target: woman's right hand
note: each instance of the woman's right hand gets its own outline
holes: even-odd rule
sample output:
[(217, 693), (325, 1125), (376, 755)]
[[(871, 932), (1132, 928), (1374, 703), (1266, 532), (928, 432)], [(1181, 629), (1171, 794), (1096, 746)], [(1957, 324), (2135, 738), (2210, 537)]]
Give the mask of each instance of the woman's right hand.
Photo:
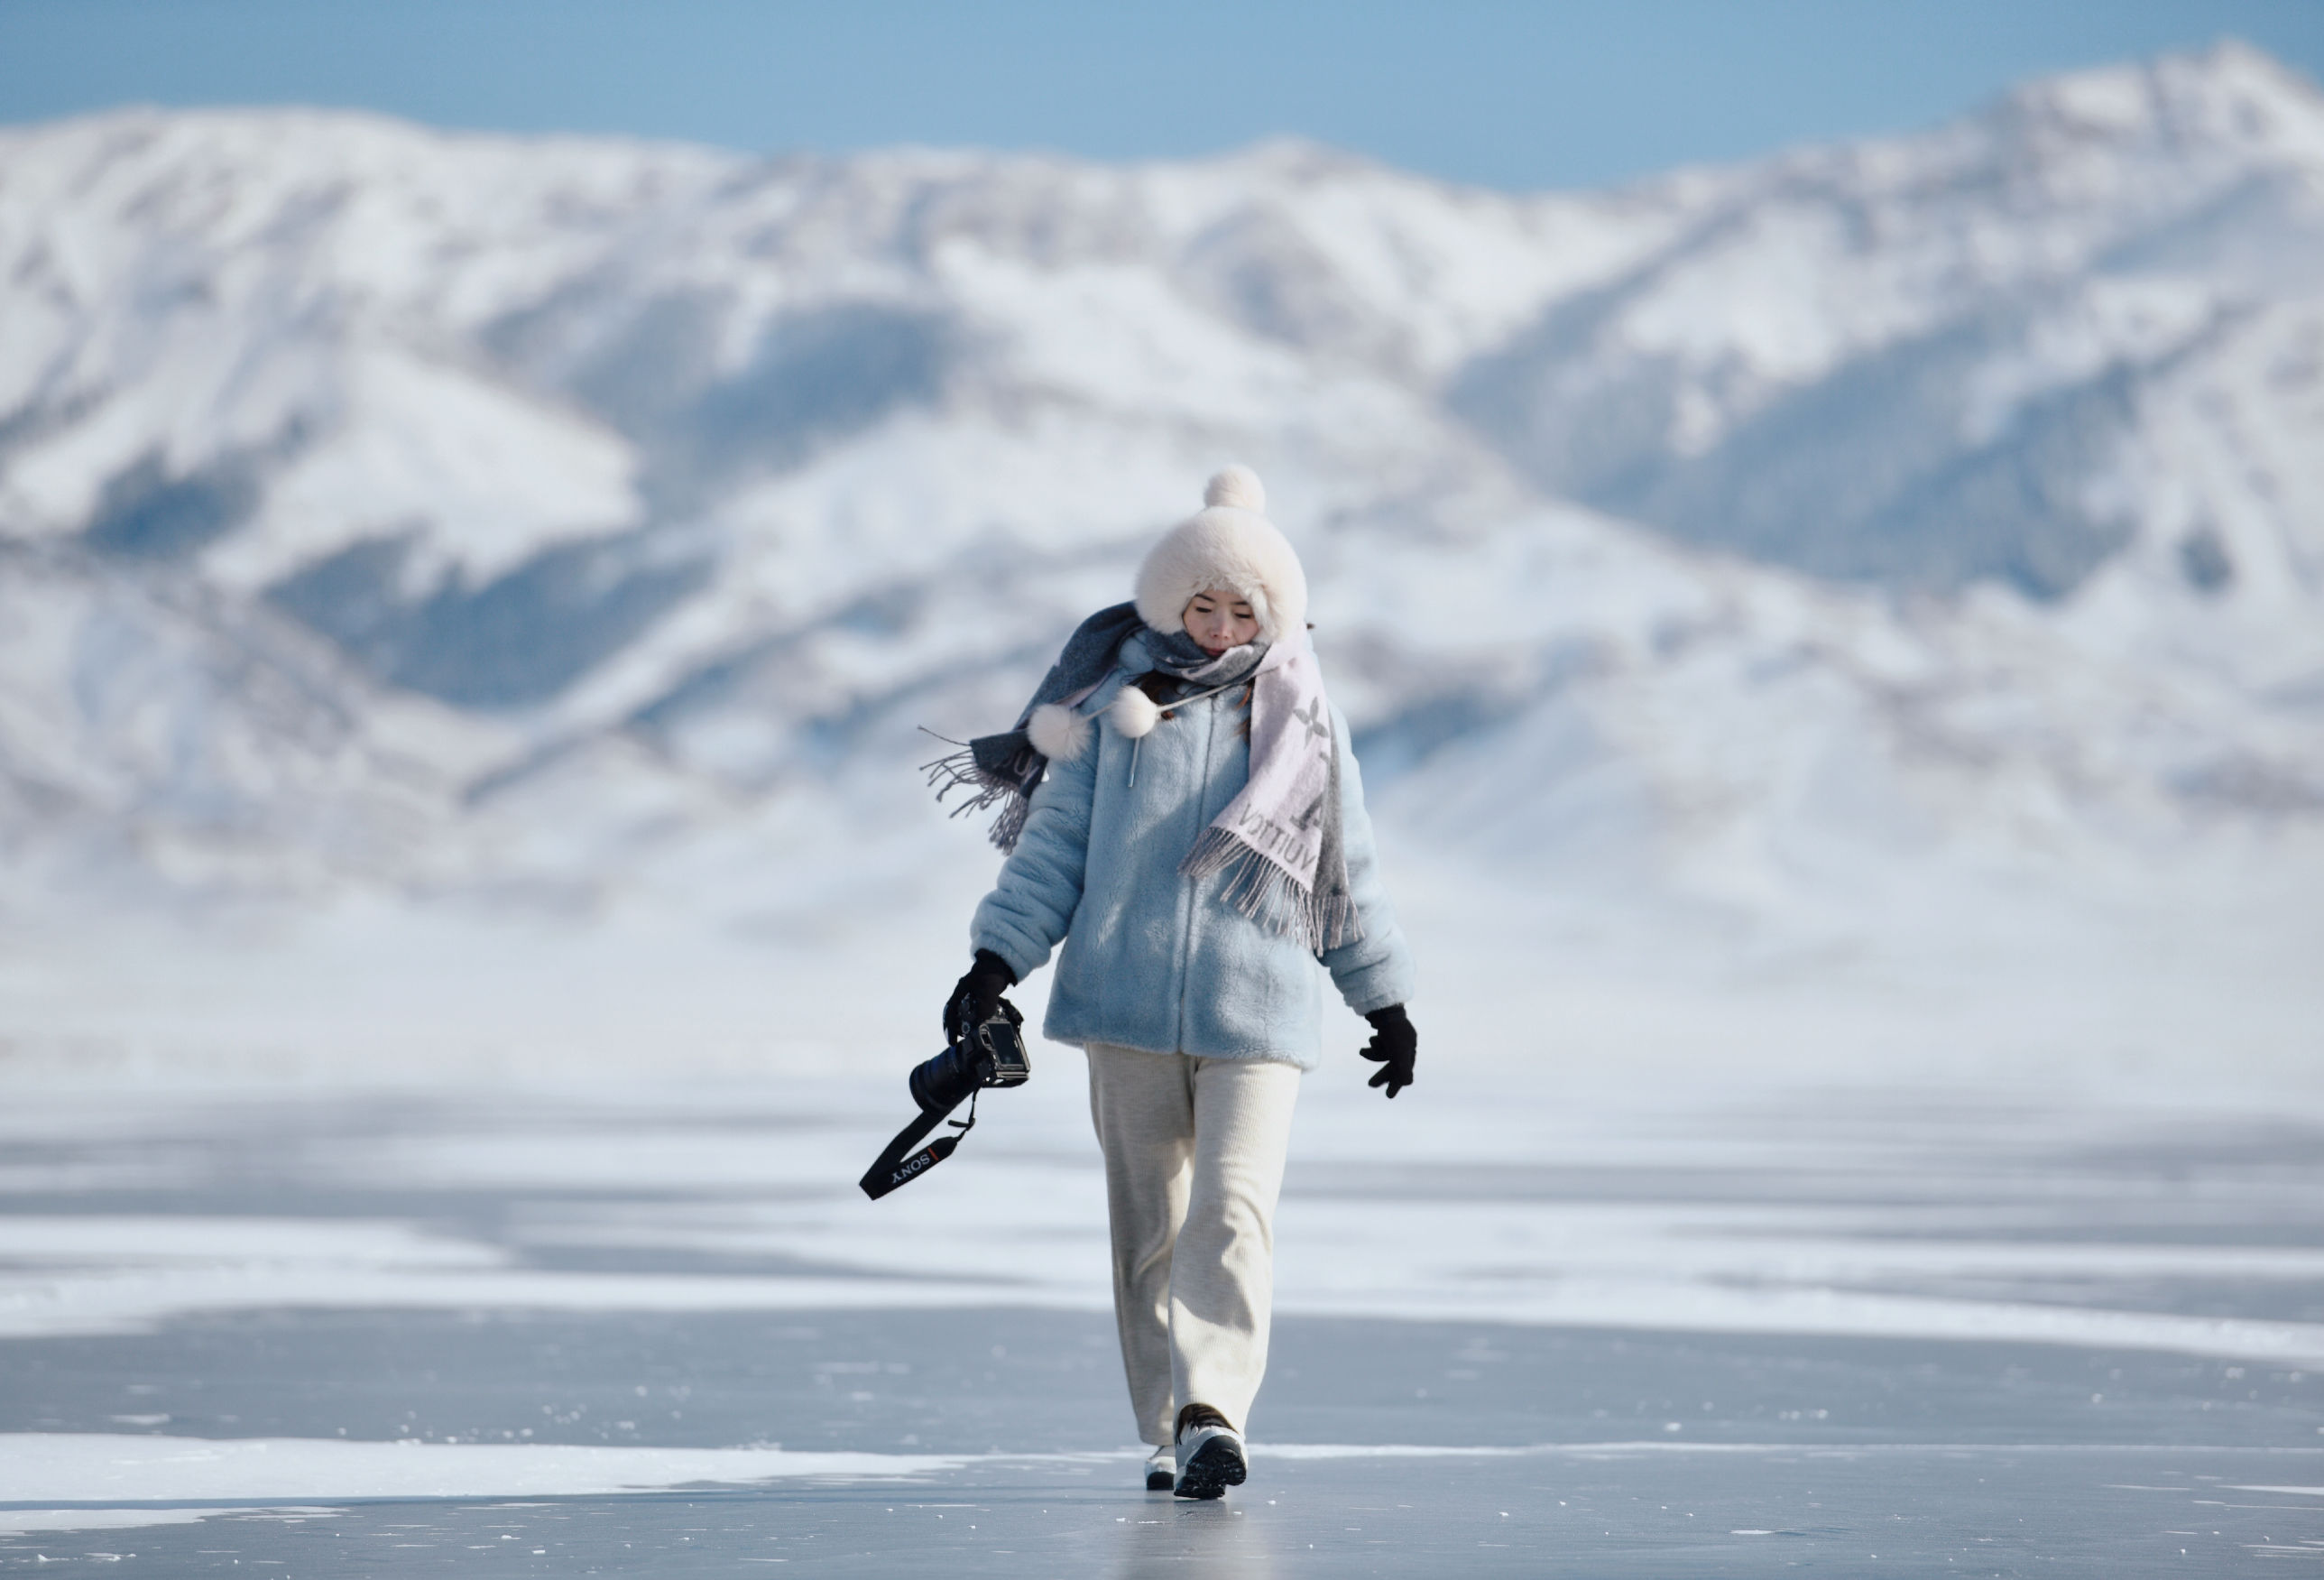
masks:
[(1401, 1089), (1413, 1084), (1417, 1041), (1416, 1032), (1401, 1003), (1369, 1012), (1366, 1016), (1375, 1031), (1368, 1046), (1359, 1050), (1360, 1057), (1383, 1065), (1366, 1084), (1371, 1088), (1386, 1087), (1386, 1096), (1392, 1100)]
[(999, 1011), (1002, 993), (1016, 983), (1015, 975), (1003, 959), (991, 950), (979, 949), (969, 971), (960, 979), (943, 1011), (943, 1030), (948, 1044), (965, 1043), (971, 1031)]

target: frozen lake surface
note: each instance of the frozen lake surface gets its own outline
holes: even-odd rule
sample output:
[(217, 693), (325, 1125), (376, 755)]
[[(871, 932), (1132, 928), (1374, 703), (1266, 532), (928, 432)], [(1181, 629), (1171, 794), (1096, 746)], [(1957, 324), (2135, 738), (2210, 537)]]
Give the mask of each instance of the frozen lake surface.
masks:
[(51, 1572), (447, 1574), (944, 1573), (1129, 1575), (1851, 1574), (2211, 1575), (2324, 1562), (2324, 1112), (2301, 1094), (1804, 1086), (1779, 1092), (1683, 1081), (1593, 1086), (1452, 1073), (1386, 1105), (1342, 1064), (1309, 1078), (1280, 1224), (1281, 1308), (1272, 1373), (1254, 1419), (1254, 1478), (1219, 1505), (1142, 1493), (1104, 1289), (1102, 1210), (1074, 1055), (1048, 1049), (1035, 1085), (996, 1099), (957, 1160), (885, 1203), (862, 1202), (852, 1181), (904, 1112), (895, 1076), (422, 1087), (11, 1085), (0, 1128), (0, 1567)]

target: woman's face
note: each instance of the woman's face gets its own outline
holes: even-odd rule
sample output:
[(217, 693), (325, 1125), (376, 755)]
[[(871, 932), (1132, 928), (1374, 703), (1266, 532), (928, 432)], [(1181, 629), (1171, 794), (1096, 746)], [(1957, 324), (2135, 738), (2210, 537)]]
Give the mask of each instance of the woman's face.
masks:
[(1259, 627), (1250, 602), (1232, 592), (1216, 589), (1196, 594), (1186, 605), (1182, 617), (1186, 632), (1206, 653), (1215, 656), (1257, 640)]

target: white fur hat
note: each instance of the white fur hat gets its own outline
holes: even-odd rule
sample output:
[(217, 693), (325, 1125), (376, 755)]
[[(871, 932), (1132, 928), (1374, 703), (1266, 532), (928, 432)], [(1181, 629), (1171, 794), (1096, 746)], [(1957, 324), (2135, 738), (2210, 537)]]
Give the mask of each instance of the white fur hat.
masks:
[(1135, 581), (1135, 605), (1147, 625), (1167, 635), (1183, 630), (1183, 613), (1191, 597), (1208, 589), (1230, 590), (1250, 602), (1264, 639), (1272, 643), (1303, 628), (1307, 606), (1307, 588), (1303, 568), (1290, 543), (1265, 515), (1265, 492), (1258, 475), (1249, 467), (1235, 464), (1210, 478), (1204, 495), (1206, 508), (1172, 529), (1148, 554)]

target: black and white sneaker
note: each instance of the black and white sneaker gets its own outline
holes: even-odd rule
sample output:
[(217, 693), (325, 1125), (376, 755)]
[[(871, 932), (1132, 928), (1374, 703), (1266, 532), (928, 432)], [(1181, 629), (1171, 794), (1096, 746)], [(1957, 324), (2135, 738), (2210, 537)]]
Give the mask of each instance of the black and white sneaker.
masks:
[(1204, 1405), (1188, 1405), (1180, 1412), (1176, 1426), (1175, 1495), (1182, 1499), (1212, 1500), (1222, 1497), (1227, 1487), (1243, 1483), (1248, 1471), (1242, 1437), (1219, 1410)]
[(1176, 1484), (1176, 1448), (1169, 1446), (1154, 1448), (1145, 1465), (1145, 1488), (1149, 1492), (1171, 1492)]

